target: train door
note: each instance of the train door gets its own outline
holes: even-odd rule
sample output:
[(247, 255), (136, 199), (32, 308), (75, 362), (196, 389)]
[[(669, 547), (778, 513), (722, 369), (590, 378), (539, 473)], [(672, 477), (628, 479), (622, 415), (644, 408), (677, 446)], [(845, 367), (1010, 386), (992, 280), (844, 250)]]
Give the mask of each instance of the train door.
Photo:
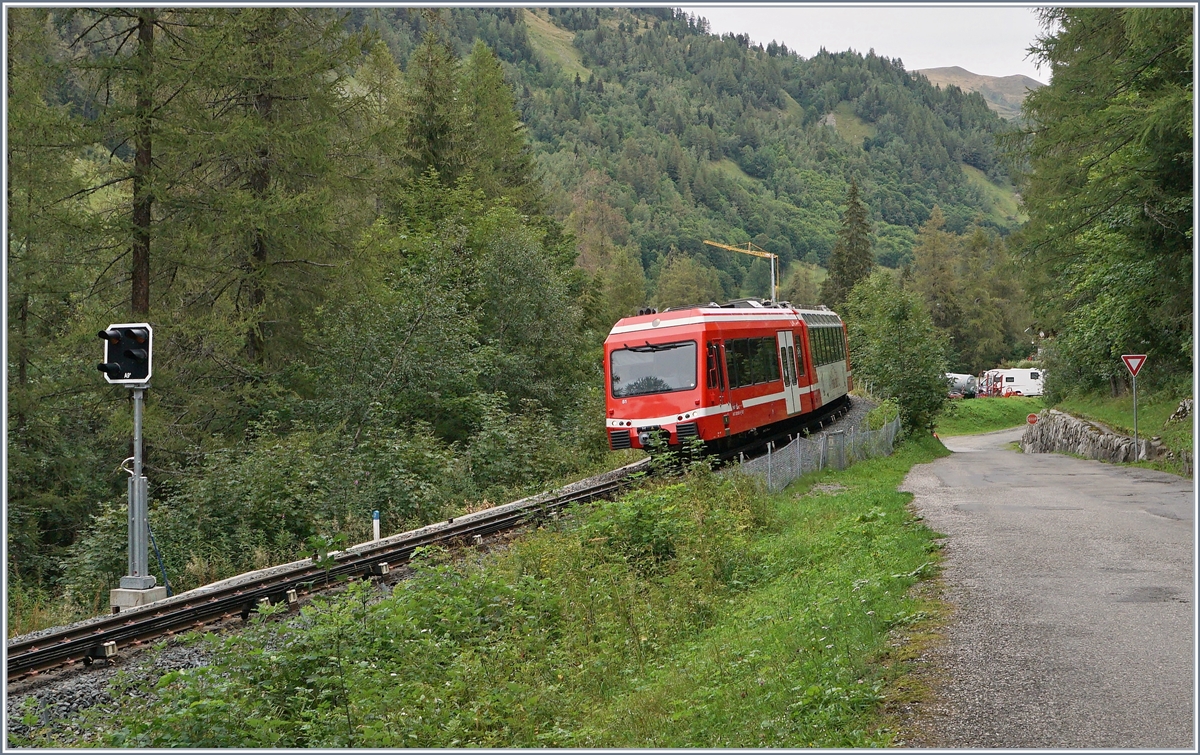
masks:
[(801, 411), (796, 364), (796, 356), (793, 332), (789, 330), (777, 331), (777, 342), (782, 368), (781, 372), (785, 390), (785, 402), (788, 415), (792, 415)]
[(723, 432), (726, 436), (730, 433), (729, 426), (730, 419), (728, 406), (727, 379), (725, 368), (724, 344), (716, 341), (710, 341), (707, 346), (706, 364), (708, 396), (708, 407), (723, 407)]

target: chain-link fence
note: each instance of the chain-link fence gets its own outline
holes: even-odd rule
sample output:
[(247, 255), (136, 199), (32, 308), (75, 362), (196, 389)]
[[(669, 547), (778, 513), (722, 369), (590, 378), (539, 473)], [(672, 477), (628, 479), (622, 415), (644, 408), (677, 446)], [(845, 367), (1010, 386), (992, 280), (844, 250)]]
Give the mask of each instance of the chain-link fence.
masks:
[(857, 461), (891, 454), (900, 423), (898, 416), (878, 431), (859, 431), (855, 428), (827, 432), (815, 439), (797, 437), (786, 446), (775, 448), (769, 445), (767, 453), (754, 459), (742, 461), (738, 468), (745, 473), (763, 480), (770, 491), (779, 491), (804, 474), (828, 468), (840, 470)]

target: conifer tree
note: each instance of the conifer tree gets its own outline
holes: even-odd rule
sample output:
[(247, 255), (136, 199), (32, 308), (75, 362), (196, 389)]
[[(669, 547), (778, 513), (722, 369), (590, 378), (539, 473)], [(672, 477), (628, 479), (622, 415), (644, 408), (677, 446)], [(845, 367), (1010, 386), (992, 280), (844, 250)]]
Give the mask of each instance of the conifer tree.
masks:
[(955, 274), (956, 249), (958, 238), (944, 229), (945, 218), (939, 207), (935, 206), (927, 222), (920, 227), (914, 249), (914, 258), (911, 271), (913, 289), (923, 297), (935, 327), (951, 332), (961, 321), (961, 309), (957, 295), (958, 285)]
[(469, 113), (469, 143), (470, 167), (477, 185), (489, 197), (508, 195), (517, 206), (531, 212), (539, 206), (540, 193), (533, 175), (533, 162), (511, 88), (506, 81), (499, 60), (483, 41), (477, 41), (463, 67), (462, 95)]
[(432, 169), (436, 172), (443, 185), (452, 186), (467, 166), (471, 148), (467, 134), (469, 130), (469, 113), (462, 98), (459, 62), (449, 44), (437, 32), (429, 31), (409, 60), (406, 75), (407, 92), (404, 143), (410, 177), (421, 175)]
[(371, 182), (377, 215), (383, 211), (383, 197), (391, 192), (392, 186), (398, 179), (397, 172), (404, 163), (402, 139), (404, 124), (404, 97), (401, 71), (386, 44), (377, 40), (354, 75), (363, 93), (362, 119), (358, 125), (365, 150), (374, 170)]
[(715, 270), (700, 264), (694, 259), (678, 252), (673, 252), (666, 260), (659, 275), (655, 299), (658, 308), (663, 309), (668, 307), (703, 304), (719, 299), (722, 295), (721, 285)]
[(830, 256), (829, 275), (822, 288), (823, 303), (835, 308), (843, 302), (851, 289), (861, 280), (867, 277), (875, 267), (870, 238), (870, 228), (867, 211), (860, 199), (856, 180), (852, 179), (846, 197), (847, 206), (842, 225)]
[(789, 302), (795, 306), (815, 306), (819, 298), (819, 289), (815, 279), (816, 267), (804, 262), (798, 262), (793, 265), (789, 274), (780, 288), (780, 300)]
[(347, 84), (351, 64), (358, 61), (362, 42), (344, 31), (340, 17), (327, 9), (208, 8), (190, 47), (180, 53), (191, 57), (201, 84), (178, 99), (179, 126), (162, 134), (170, 157), (191, 166), (170, 207), (191, 231), (176, 242), (192, 252), (193, 261), (182, 263), (173, 275), (196, 316), (214, 310), (227, 323), (241, 322), (247, 360), (264, 366), (272, 339), (281, 338), (277, 353), (298, 345), (300, 317), (330, 294), (349, 251), (344, 229), (355, 224), (362, 203), (352, 201), (357, 184), (348, 179), (364, 169), (347, 145), (345, 114), (353, 111)]
[(617, 247), (613, 253), (608, 264), (599, 272), (603, 302), (600, 329), (607, 330), (621, 318), (634, 315), (638, 309), (644, 306), (646, 298), (644, 271), (635, 249), (628, 247)]
[(110, 263), (104, 230), (88, 207), (89, 194), (78, 150), (90, 141), (67, 103), (55, 100), (66, 67), (45, 8), (8, 8), (7, 13), (7, 246), (7, 428), (7, 583), (9, 595), (53, 577), (64, 546), (69, 545), (97, 500), (109, 494), (105, 482), (94, 471), (112, 464), (97, 458), (96, 431), (103, 425), (94, 402), (82, 399), (95, 379), (93, 351), (82, 352), (78, 344), (94, 342), (95, 326), (81, 339), (77, 320), (80, 312), (108, 312), (95, 304), (95, 273)]

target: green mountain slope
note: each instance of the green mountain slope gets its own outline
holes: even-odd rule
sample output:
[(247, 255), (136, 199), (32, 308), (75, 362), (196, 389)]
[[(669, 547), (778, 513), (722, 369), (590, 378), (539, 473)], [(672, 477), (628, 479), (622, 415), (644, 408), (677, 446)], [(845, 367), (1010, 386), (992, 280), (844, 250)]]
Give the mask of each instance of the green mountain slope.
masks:
[[(784, 265), (797, 261), (825, 264), (834, 241), (849, 180), (857, 179), (870, 212), (878, 260), (893, 267), (910, 258), (914, 231), (938, 204), (947, 218), (947, 230), (963, 232), (975, 222), (1005, 233), (1018, 224), (1014, 195), (997, 157), (994, 136), (1012, 127), (990, 109), (983, 95), (934, 86), (927, 78), (905, 71), (899, 62), (873, 55), (824, 52), (805, 60), (780, 45), (758, 46), (743, 36), (709, 34), (705, 20), (662, 9), (553, 8), (530, 10), (453, 9), (442, 12), (442, 29), (464, 55), (477, 37), (495, 47), (516, 90), (532, 147), (549, 191), (553, 210), (580, 240), (580, 265), (591, 271), (605, 265), (616, 246), (634, 245), (652, 285), (666, 257), (677, 250), (718, 271), (725, 295), (738, 295), (751, 261), (702, 245), (705, 238), (731, 243), (751, 242), (781, 255)], [(360, 14), (360, 22), (380, 27), (401, 64), (430, 21), (425, 16), (398, 8)]]

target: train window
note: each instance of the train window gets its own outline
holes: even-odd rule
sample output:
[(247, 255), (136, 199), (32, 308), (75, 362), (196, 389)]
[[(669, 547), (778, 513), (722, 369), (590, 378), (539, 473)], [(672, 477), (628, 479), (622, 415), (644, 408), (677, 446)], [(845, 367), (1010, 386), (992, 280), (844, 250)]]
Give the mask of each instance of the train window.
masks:
[(776, 339), (772, 337), (762, 338), (736, 339), (726, 341), (725, 348), (730, 387), (735, 388), (773, 381), (780, 379), (779, 366), (775, 350)]
[(792, 371), (789, 365), (788, 358), (788, 351), (786, 346), (781, 346), (779, 349), (779, 358), (782, 365), (782, 370), (783, 382), (785, 387), (789, 386), (793, 383)]
[(718, 377), (718, 390), (724, 392), (727, 383), (724, 362), (725, 352), (723, 344), (719, 344), (717, 348), (719, 353), (717, 357)]
[(706, 361), (707, 379), (707, 384), (708, 388), (717, 390), (723, 392), (725, 388), (724, 374), (721, 369), (721, 360), (719, 352), (719, 347), (717, 343), (712, 342), (707, 345), (707, 357)]
[(734, 339), (726, 341), (725, 346), (726, 362), (730, 388), (736, 388), (753, 383), (749, 378), (748, 355), (748, 339)]
[(697, 345), (695, 341), (673, 343), (636, 345), (613, 351), (611, 355), (611, 392), (613, 397), (618, 398), (693, 389), (697, 386)]

